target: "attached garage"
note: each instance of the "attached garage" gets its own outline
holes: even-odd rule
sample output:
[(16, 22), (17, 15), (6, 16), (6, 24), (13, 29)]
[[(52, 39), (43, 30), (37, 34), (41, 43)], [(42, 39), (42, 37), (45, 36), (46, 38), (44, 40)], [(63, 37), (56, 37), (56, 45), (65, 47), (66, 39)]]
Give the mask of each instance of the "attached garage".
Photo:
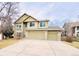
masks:
[(48, 40), (60, 40), (61, 34), (59, 31), (45, 30), (27, 30), (26, 33), (26, 38), (31, 39), (40, 39), (45, 40), (43, 39)]
[(40, 31), (36, 30), (38, 31), (34, 30), (29, 31), (31, 30), (27, 31), (29, 33), (25, 34), (29, 36), (26, 37), (29, 39), (45, 39), (45, 31)]

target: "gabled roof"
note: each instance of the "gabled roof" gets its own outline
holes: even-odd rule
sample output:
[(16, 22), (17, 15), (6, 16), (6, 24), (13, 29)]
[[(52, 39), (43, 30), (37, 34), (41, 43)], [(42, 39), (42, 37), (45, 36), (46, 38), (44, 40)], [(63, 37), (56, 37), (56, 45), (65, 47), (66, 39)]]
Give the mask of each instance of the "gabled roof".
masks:
[(31, 16), (26, 14), (25, 12), (23, 15), (17, 19), (14, 23), (17, 23), (20, 19), (21, 18), (25, 15), (27, 16), (29, 16), (22, 20), (24, 21), (28, 19), (30, 17), (34, 19), (35, 21), (39, 21), (37, 19)]
[(58, 26), (49, 26), (48, 29), (58, 30), (62, 30), (64, 29)]
[(28, 16), (30, 16), (25, 13), (17, 19), (14, 23), (17, 23), (18, 20), (25, 15)]
[(25, 13), (15, 21), (14, 24), (16, 23), (20, 23), (18, 22), (23, 16), (27, 16), (26, 17), (24, 20), (23, 18), (21, 22), (23, 22), (29, 18), (31, 17), (33, 20), (41, 22), (39, 21), (50, 21), (48, 20), (38, 20), (35, 18)]
[(30, 17), (26, 18), (23, 22), (26, 20), (31, 17), (33, 20), (38, 21), (37, 19), (31, 16), (28, 16)]

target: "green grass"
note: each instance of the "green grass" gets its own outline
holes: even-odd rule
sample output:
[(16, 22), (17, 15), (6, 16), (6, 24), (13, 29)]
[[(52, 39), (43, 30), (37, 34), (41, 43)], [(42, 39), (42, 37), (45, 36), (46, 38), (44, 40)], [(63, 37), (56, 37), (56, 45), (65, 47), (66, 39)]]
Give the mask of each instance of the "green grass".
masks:
[(10, 39), (7, 39), (0, 41), (0, 49), (6, 47), (15, 43), (19, 41), (20, 40)]

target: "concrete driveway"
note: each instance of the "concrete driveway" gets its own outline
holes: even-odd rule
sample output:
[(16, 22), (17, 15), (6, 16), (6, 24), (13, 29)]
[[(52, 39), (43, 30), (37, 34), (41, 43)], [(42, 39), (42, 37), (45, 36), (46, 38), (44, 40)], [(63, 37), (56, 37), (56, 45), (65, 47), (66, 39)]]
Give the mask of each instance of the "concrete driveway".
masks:
[(30, 40), (25, 39), (21, 40), (21, 41), (17, 43), (2, 49), (0, 49), (0, 56), (79, 56), (79, 49), (75, 48), (60, 41), (56, 41), (42, 40)]

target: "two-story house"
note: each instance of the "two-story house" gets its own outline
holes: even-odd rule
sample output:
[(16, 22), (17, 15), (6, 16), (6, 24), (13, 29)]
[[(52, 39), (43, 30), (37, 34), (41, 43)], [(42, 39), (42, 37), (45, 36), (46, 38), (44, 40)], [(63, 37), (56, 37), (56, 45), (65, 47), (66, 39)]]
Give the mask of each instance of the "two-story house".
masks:
[(65, 23), (63, 27), (64, 29), (63, 35), (64, 34), (66, 36), (68, 36), (79, 37), (79, 22), (78, 21), (76, 22), (69, 22)]
[(44, 39), (48, 40), (46, 39), (51, 40), (61, 40), (61, 34), (62, 28), (61, 28), (57, 26), (49, 27), (48, 24), (49, 20), (42, 20), (40, 21), (31, 16), (24, 13), (19, 19), (15, 21), (14, 26), (14, 34), (15, 38), (20, 37), (20, 38), (33, 39)]

